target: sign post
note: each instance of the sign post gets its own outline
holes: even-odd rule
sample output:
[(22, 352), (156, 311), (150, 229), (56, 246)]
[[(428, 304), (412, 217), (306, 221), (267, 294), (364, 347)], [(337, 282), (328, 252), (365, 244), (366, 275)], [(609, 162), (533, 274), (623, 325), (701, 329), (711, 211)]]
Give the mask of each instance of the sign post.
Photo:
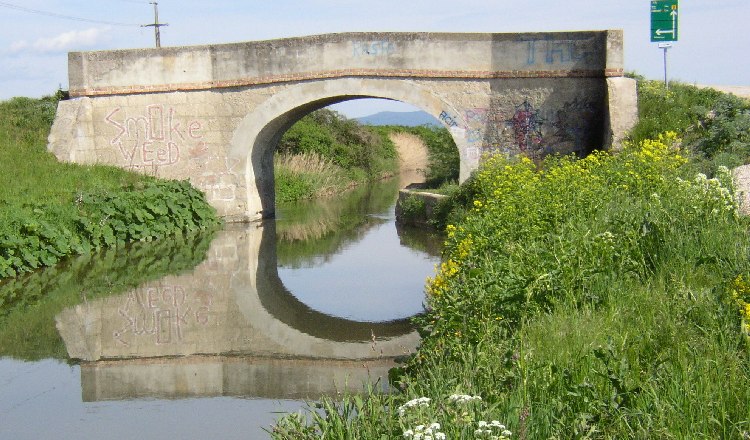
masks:
[(678, 40), (678, 0), (650, 0), (651, 10), (651, 42), (659, 42), (658, 47), (664, 50), (664, 76), (665, 86), (668, 90), (667, 63), (667, 52), (669, 48), (673, 47), (673, 42)]

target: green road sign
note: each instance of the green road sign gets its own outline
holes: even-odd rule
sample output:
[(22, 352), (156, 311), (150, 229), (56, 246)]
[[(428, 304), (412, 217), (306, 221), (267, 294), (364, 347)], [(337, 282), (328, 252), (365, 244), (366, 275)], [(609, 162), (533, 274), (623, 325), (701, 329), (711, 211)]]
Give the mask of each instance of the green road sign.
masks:
[(678, 0), (651, 0), (651, 42), (678, 41)]

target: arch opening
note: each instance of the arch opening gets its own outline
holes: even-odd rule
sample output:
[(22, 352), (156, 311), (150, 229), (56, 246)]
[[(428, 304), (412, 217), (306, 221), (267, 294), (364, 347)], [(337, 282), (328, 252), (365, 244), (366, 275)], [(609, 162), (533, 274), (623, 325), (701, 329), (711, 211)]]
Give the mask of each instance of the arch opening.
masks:
[[(402, 102), (423, 110), (437, 120), (446, 110), (459, 115), (452, 105), (414, 82), (401, 80), (383, 80), (356, 78), (339, 79), (296, 84), (268, 99), (243, 119), (234, 133), (230, 149), (230, 157), (244, 166), (244, 182), (247, 194), (247, 220), (256, 220), (275, 216), (273, 153), (283, 134), (304, 116), (314, 111), (331, 105), (359, 99), (374, 98)], [(449, 130), (460, 154), (466, 142), (459, 130)], [(469, 177), (462, 160), (460, 180)], [(463, 121), (455, 121), (454, 125), (460, 127)]]

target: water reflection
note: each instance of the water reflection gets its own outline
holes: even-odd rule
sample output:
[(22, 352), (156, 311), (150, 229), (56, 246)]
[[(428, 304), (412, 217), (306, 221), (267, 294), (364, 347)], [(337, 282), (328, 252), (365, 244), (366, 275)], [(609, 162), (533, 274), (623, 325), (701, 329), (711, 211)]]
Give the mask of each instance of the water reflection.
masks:
[(82, 365), (83, 397), (87, 400), (151, 396), (167, 397), (221, 395), (243, 395), (281, 398), (305, 396), (341, 390), (347, 384), (359, 390), (363, 378), (385, 376), (394, 358), (413, 351), (419, 339), (406, 321), (378, 323), (360, 322), (326, 316), (307, 307), (286, 290), (278, 277), (273, 223), (241, 229), (232, 227), (220, 232), (211, 244), (207, 259), (188, 274), (168, 276), (145, 284), (125, 294), (89, 301), (64, 310), (55, 319), (70, 358), (91, 361), (123, 359), (128, 360)]
[(431, 275), (439, 256), (439, 239), (423, 230), (396, 226), (394, 208), (399, 181), (394, 180), (380, 185), (389, 187), (378, 191), (355, 191), (346, 204), (337, 204), (332, 207), (323, 201), (296, 204), (291, 207), (279, 207), (277, 227), (280, 238), (277, 246), (279, 254), (279, 275), (290, 292), (304, 304), (327, 315), (360, 321), (382, 321), (405, 320), (423, 310), (423, 292), (425, 277)]
[[(319, 207), (302, 212), (313, 213), (315, 221), (296, 222), (290, 213), (276, 222), (229, 227), (217, 233), (206, 253), (207, 258), (188, 273), (169, 275), (117, 295), (88, 300), (60, 312), (54, 320), (70, 357), (81, 360), (81, 381), (83, 401), (91, 401), (148, 397), (173, 398), (216, 396), (234, 396), (276, 398), (311, 398), (348, 389), (359, 391), (366, 382), (387, 386), (387, 370), (396, 365), (394, 359), (414, 351), (419, 339), (405, 315), (390, 320), (372, 316), (356, 319), (311, 306), (304, 293), (321, 280), (290, 289), (280, 275), (279, 267), (307, 268), (319, 273), (322, 264), (351, 253), (352, 245), (387, 224), (391, 227), (395, 247), (401, 247), (388, 211), (392, 209), (393, 196), (383, 197), (365, 194), (351, 197), (349, 207)], [(396, 296), (415, 296), (421, 306), (422, 282), (427, 273), (415, 274), (416, 292), (396, 292)], [(359, 278), (360, 286), (379, 284), (343, 270), (339, 278)], [(339, 291), (330, 287), (322, 290), (353, 299), (364, 292)], [(382, 239), (375, 235), (374, 241), (382, 245)]]

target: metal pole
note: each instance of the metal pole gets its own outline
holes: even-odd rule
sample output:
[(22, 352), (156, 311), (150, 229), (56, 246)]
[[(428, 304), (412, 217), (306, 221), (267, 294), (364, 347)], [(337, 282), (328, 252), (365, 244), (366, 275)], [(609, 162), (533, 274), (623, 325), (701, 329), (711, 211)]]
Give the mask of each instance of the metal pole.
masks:
[(672, 42), (662, 42), (657, 46), (663, 50), (664, 79), (665, 89), (668, 90), (668, 80), (667, 57), (667, 53), (668, 49), (672, 47)]
[(669, 82), (667, 79), (667, 51), (670, 48), (665, 46), (663, 49), (664, 49), (664, 88), (668, 90), (669, 90)]

